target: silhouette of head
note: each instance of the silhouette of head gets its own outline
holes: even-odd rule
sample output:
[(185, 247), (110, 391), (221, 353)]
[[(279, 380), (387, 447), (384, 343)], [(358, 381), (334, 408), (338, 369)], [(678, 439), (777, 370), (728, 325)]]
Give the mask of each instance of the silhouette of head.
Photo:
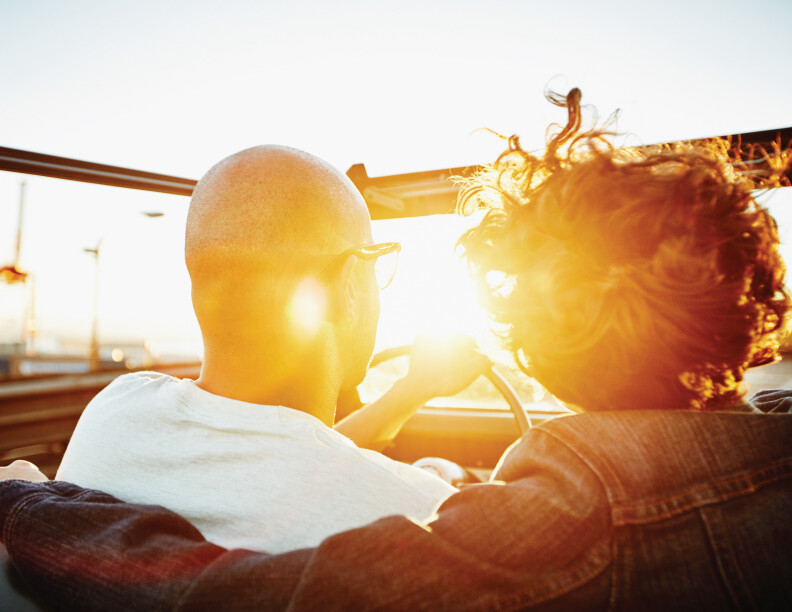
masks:
[[(347, 177), (319, 158), (292, 148), (268, 145), (247, 149), (222, 160), (206, 173), (194, 190), (187, 221), (185, 256), (192, 283), (192, 299), (207, 351), (230, 358), (245, 354), (252, 360), (251, 367), (284, 367), (303, 358), (308, 351), (329, 350), (347, 385), (356, 384), (362, 376), (372, 351), (379, 310), (378, 294), (371, 267), (350, 261), (340, 276), (326, 286), (315, 281), (330, 262), (346, 249), (371, 242), (370, 218), (363, 199)], [(313, 317), (313, 321), (298, 320), (302, 317)]]
[[(790, 300), (783, 286), (785, 268), (778, 252), (779, 239), (773, 218), (752, 197), (755, 183), (735, 173), (723, 141), (661, 147), (615, 148), (602, 129), (581, 130), (580, 91), (574, 88), (567, 97), (550, 95), (551, 102), (568, 109), (569, 123), (550, 135), (545, 153), (536, 156), (522, 150), (516, 137), (509, 139), (509, 150), (465, 184), (461, 208), (487, 207), (483, 222), (460, 240), (493, 319), (502, 325), (505, 339), (521, 367), (562, 400), (588, 410), (676, 408), (716, 409), (739, 401), (745, 369), (776, 359), (779, 333), (785, 323)], [(765, 185), (783, 178), (783, 164), (773, 163)]]

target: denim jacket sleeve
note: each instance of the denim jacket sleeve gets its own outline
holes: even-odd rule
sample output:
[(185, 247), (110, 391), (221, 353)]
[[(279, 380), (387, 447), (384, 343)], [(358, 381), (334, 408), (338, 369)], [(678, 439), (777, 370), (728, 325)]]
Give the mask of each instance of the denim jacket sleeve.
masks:
[(605, 493), (586, 465), (553, 436), (536, 431), (512, 450), (497, 475), (510, 481), (469, 487), (442, 503), (435, 520), (423, 525), (397, 515), (326, 539), (318, 548), (295, 551), (276, 556), (239, 550), (230, 552), (206, 542), (190, 524), (164, 508), (125, 504), (103, 493), (85, 490), (66, 483), (31, 484), (13, 480), (0, 484), (0, 534), (17, 568), (38, 594), (61, 609), (291, 609), (361, 609), (422, 610), (519, 609), (535, 605), (572, 604), (582, 594), (587, 607), (607, 606), (607, 567), (610, 562), (610, 518)]

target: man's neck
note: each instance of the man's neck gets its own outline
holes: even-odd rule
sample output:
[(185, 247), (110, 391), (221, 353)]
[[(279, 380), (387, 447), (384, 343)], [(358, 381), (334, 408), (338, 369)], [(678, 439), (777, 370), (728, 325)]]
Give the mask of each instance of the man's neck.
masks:
[(255, 404), (284, 406), (310, 414), (331, 427), (333, 423), (340, 379), (327, 364), (314, 356), (299, 359), (295, 356), (281, 355), (276, 359), (272, 356), (256, 359), (249, 351), (217, 354), (207, 349), (203, 361), (200, 375), (196, 382), (197, 386), (213, 394)]

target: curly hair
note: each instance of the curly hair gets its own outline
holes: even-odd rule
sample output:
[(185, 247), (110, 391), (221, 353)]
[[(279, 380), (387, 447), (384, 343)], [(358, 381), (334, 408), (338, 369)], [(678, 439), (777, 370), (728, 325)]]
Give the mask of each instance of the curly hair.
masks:
[(583, 130), (579, 89), (572, 89), (567, 96), (547, 95), (551, 103), (568, 108), (568, 124), (550, 131), (545, 152), (538, 156), (522, 150), (516, 136), (509, 138), (509, 149), (493, 163), (462, 182), (458, 211), (467, 214), (480, 207), (487, 210), (480, 224), (463, 235), (459, 244), (491, 318), (500, 327), (503, 340), (521, 368), (560, 399), (586, 410), (645, 409), (686, 409), (715, 410), (732, 404), (742, 397), (741, 381), (747, 368), (777, 360), (780, 335), (786, 324), (791, 299), (783, 286), (785, 267), (778, 251), (779, 239), (775, 221), (754, 199), (751, 189), (778, 184), (790, 159), (789, 151), (761, 152), (770, 170), (762, 179), (742, 177), (728, 157), (730, 142), (721, 140), (634, 148), (616, 148), (606, 125)]

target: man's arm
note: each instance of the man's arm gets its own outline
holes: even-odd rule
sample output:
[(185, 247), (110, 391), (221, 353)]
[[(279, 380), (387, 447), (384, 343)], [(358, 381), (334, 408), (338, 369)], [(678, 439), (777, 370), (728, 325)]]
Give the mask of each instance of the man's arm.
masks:
[[(230, 552), (207, 542), (191, 524), (177, 515), (161, 507), (127, 504), (101, 492), (83, 489), (66, 482), (31, 483), (18, 480), (0, 481), (0, 535), (16, 568), (42, 601), (52, 608), (82, 610), (172, 610), (185, 601), (200, 609), (231, 609), (220, 602), (231, 593), (215, 582), (204, 600), (188, 595), (195, 585), (206, 584), (200, 576), (216, 563), (220, 575), (229, 576), (244, 572), (250, 557), (263, 561), (269, 556), (245, 551)], [(248, 590), (266, 593), (267, 608), (282, 609), (286, 605), (304, 564), (304, 554), (294, 556), (296, 565), (292, 570), (288, 554), (279, 556), (278, 570), (261, 575), (248, 585)], [(227, 574), (221, 567), (235, 568)]]
[[(206, 542), (187, 521), (160, 507), (125, 504), (108, 495), (61, 482), (32, 484), (16, 480), (0, 482), (0, 534), (16, 567), (38, 595), (62, 609), (129, 609), (133, 610), (214, 609), (366, 610), (373, 609), (416, 610), (521, 608), (585, 590), (590, 603), (601, 595), (606, 605), (608, 590), (597, 585), (610, 558), (608, 503), (598, 482), (582, 462), (548, 436), (527, 441), (528, 435), (511, 454), (528, 453), (540, 461), (522, 460), (508, 468), (516, 482), (473, 486), (450, 497), (440, 508), (437, 519), (426, 526), (404, 517), (387, 517), (367, 526), (330, 537), (318, 547), (274, 556), (246, 551), (228, 551)], [(572, 471), (560, 472), (540, 457), (550, 451)], [(573, 474), (574, 483), (563, 476)]]
[(461, 334), (440, 340), (427, 335), (418, 335), (411, 351), (409, 371), (405, 377), (398, 380), (383, 396), (350, 415), (335, 425), (335, 429), (355, 442), (359, 447), (380, 451), (388, 445), (417, 410), (434, 397), (453, 395), (463, 390), (479, 377), (492, 363), (478, 351), (472, 338)]

